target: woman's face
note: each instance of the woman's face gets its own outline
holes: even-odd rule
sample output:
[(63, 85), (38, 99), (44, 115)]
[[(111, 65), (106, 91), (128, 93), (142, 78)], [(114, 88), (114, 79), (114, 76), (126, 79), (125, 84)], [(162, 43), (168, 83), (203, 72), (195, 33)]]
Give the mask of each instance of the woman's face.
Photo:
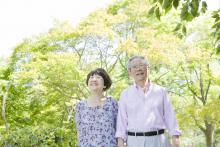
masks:
[(104, 79), (102, 78), (103, 77), (97, 74), (95, 74), (91, 76), (90, 77), (88, 81), (88, 86), (91, 92), (92, 91), (103, 91), (104, 87), (105, 89), (104, 83)]

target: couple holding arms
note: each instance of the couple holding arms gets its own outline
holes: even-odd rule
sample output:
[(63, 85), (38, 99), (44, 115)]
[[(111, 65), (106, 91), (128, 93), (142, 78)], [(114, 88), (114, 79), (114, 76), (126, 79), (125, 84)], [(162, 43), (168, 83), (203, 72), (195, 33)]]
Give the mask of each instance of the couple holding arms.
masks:
[[(90, 72), (87, 76), (86, 83), (90, 91), (90, 96), (85, 100), (80, 101), (76, 106), (76, 120), (78, 139), (78, 146), (81, 147), (172, 147), (179, 147), (179, 137), (180, 133), (172, 105), (165, 88), (151, 82), (148, 77), (149, 75), (149, 65), (147, 60), (142, 56), (133, 56), (128, 60), (127, 69), (130, 77), (134, 79), (135, 83), (124, 90), (121, 94), (119, 102), (108, 96), (104, 96), (104, 92), (111, 86), (112, 82), (109, 76), (104, 69), (98, 68)], [(172, 146), (164, 134), (166, 128), (172, 137)]]

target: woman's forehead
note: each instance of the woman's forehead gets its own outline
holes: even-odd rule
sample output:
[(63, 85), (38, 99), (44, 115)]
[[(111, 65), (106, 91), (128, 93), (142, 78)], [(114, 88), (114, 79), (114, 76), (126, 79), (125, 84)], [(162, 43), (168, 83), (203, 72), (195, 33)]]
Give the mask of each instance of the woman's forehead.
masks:
[(92, 75), (91, 73), (91, 76), (101, 76), (101, 74), (96, 72), (95, 71)]

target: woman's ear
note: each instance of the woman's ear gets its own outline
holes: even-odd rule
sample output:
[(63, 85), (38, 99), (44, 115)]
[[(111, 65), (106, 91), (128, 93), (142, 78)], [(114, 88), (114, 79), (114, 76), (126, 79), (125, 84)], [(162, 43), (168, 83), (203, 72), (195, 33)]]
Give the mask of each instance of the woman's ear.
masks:
[(128, 75), (131, 76), (132, 76), (131, 73), (131, 69), (128, 69)]

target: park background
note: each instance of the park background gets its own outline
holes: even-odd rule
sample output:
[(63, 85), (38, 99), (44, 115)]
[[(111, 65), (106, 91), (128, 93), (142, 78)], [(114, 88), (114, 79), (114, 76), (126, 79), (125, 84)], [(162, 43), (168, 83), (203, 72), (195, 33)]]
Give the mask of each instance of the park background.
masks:
[(97, 67), (101, 67), (107, 70), (113, 80), (113, 84), (107, 94), (119, 99), (121, 91), (133, 82), (127, 74), (126, 63), (129, 58), (134, 55), (142, 55), (148, 58), (150, 65), (150, 80), (167, 88), (175, 109), (181, 131), (181, 147), (220, 147), (220, 40), (220, 10), (209, 10), (206, 2), (201, 0), (117, 0), (110, 3), (104, 8), (96, 9), (74, 26), (69, 22), (56, 19), (53, 26), (46, 31), (26, 38), (13, 47), (10, 56), (0, 59), (0, 104), (1, 108), (0, 127), (0, 146), (7, 147), (52, 146), (77, 147), (77, 134), (75, 124), (75, 106), (76, 102), (88, 96), (88, 90), (85, 83), (86, 76), (89, 71)]

